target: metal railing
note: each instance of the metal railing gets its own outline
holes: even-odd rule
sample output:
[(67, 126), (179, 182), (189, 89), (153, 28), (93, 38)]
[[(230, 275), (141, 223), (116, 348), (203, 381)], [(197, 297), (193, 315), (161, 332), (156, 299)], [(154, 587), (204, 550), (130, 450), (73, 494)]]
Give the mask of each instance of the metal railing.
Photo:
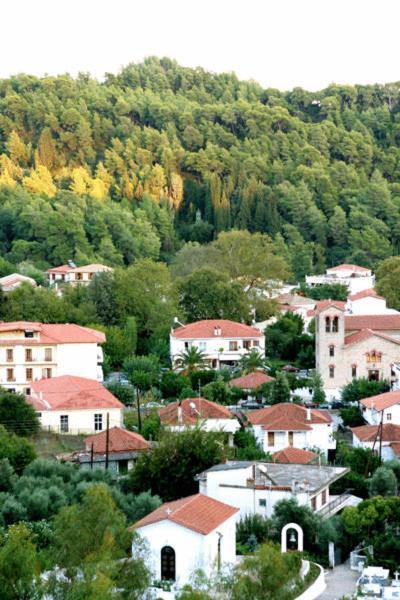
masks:
[(347, 501), (350, 496), (349, 494), (345, 493), (338, 496), (327, 504), (318, 510), (316, 511), (319, 515), (324, 516), (329, 514), (335, 509), (342, 504), (343, 504)]

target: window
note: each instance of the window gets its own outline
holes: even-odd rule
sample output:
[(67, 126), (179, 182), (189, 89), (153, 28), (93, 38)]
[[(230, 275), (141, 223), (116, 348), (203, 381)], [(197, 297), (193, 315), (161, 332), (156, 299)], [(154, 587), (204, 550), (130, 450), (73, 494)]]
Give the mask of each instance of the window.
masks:
[(11, 368), (9, 368), (6, 370), (7, 382), (11, 382), (15, 381), (14, 376), (14, 370)]
[(7, 349), (6, 352), (6, 358), (7, 362), (13, 362), (13, 349)]
[(368, 373), (368, 380), (371, 381), (379, 381), (379, 371), (377, 370), (369, 370)]
[(251, 345), (251, 341), (249, 340), (244, 340), (243, 343), (243, 348), (247, 350), (250, 350)]
[(24, 389), (24, 392), (26, 396), (30, 396), (31, 394), (31, 388), (28, 387)]
[(119, 474), (124, 475), (128, 473), (128, 461), (127, 459), (123, 459), (118, 461), (118, 470)]
[(351, 368), (352, 378), (356, 378), (357, 376), (357, 365), (353, 364)]
[(33, 377), (33, 369), (31, 368), (27, 368), (26, 371), (26, 381), (32, 381)]
[(52, 361), (52, 349), (50, 348), (45, 348), (45, 361)]
[(329, 376), (330, 378), (334, 378), (335, 373), (335, 369), (334, 365), (330, 365), (329, 368)]
[(94, 427), (95, 431), (102, 431), (103, 427), (103, 415), (101, 414), (95, 414), (94, 417)]
[(236, 341), (230, 341), (229, 344), (229, 351), (237, 351), (238, 349), (238, 342)]
[(253, 347), (259, 347), (259, 341), (257, 340), (253, 340)]
[(184, 342), (184, 347), (185, 349), (189, 349), (190, 345), (189, 342)]
[(387, 413), (386, 415), (386, 419), (387, 421), (391, 421), (392, 420), (392, 416), (391, 413)]
[(288, 440), (289, 446), (293, 446), (294, 440), (294, 433), (291, 431), (289, 431), (288, 434)]
[(259, 499), (259, 506), (262, 507), (266, 507), (266, 499)]
[(27, 330), (25, 331), (24, 332), (24, 337), (27, 338), (33, 338), (34, 336), (34, 332), (32, 331)]
[(25, 348), (25, 361), (28, 362), (32, 362), (32, 350), (31, 348), (27, 348), (26, 350)]
[(374, 349), (366, 354), (367, 363), (374, 363), (381, 362), (382, 353), (375, 350)]
[(330, 317), (326, 317), (325, 320), (325, 331), (329, 333), (331, 330), (331, 322)]
[(323, 490), (321, 496), (321, 501), (322, 505), (325, 505), (326, 503), (326, 490)]
[(60, 418), (60, 431), (63, 433), (68, 433), (69, 429), (69, 419), (68, 415), (61, 415)]
[(43, 368), (42, 371), (42, 378), (51, 378), (52, 376), (52, 369), (50, 368)]
[(75, 274), (75, 278), (77, 281), (81, 281), (83, 278), (83, 274), (79, 272)]
[(316, 509), (316, 498), (315, 496), (311, 498), (311, 508), (314, 512)]
[(175, 581), (176, 577), (175, 571), (176, 569), (175, 567), (176, 563), (175, 552), (173, 548), (169, 546), (164, 546), (161, 550), (161, 579), (164, 580)]
[(206, 341), (199, 341), (199, 345), (198, 346), (199, 350), (203, 352), (206, 351), (207, 343)]
[(275, 436), (274, 432), (268, 432), (268, 446), (274, 446), (275, 444)]
[(330, 357), (334, 357), (335, 353), (335, 347), (334, 345), (330, 345), (329, 348), (329, 355)]
[(339, 319), (336, 315), (333, 319), (332, 324), (332, 332), (333, 332), (337, 333), (339, 330)]

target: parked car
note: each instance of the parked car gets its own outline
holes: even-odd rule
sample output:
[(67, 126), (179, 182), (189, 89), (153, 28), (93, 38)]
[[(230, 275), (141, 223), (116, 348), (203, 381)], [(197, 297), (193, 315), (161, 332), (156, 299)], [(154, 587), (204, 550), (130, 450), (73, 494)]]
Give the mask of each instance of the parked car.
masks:
[(318, 405), (318, 408), (323, 409), (330, 409), (331, 407), (332, 406), (328, 403), (323, 403)]
[(253, 410), (262, 409), (263, 407), (263, 405), (256, 402), (248, 401), (244, 401), (240, 406), (241, 409)]
[(333, 409), (339, 409), (344, 408), (344, 403), (340, 401), (336, 400), (335, 400), (331, 403), (330, 407)]

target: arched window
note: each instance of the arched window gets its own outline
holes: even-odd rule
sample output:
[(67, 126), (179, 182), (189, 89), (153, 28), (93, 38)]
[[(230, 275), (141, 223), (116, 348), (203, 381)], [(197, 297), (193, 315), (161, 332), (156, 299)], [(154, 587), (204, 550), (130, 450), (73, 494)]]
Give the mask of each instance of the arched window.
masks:
[(329, 333), (331, 330), (331, 320), (329, 316), (328, 315), (325, 319), (325, 331)]
[(339, 331), (339, 320), (338, 316), (336, 316), (333, 318), (332, 325), (332, 331), (335, 332), (335, 333)]
[(333, 365), (329, 365), (329, 376), (330, 378), (334, 378), (335, 374), (335, 366)]
[(357, 376), (357, 366), (356, 364), (352, 364), (351, 369), (352, 374), (352, 378), (356, 378)]
[(333, 344), (329, 346), (329, 356), (332, 357), (335, 355), (335, 347)]
[(173, 548), (169, 546), (164, 546), (161, 550), (161, 580), (175, 581), (176, 577), (176, 561), (175, 552)]

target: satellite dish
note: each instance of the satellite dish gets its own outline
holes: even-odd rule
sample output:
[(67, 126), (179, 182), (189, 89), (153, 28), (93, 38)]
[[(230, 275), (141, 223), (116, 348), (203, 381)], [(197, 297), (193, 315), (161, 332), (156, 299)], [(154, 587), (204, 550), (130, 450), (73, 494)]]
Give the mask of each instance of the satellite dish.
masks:
[(192, 402), (191, 401), (190, 406), (192, 409), (196, 409), (196, 406), (194, 402)]

